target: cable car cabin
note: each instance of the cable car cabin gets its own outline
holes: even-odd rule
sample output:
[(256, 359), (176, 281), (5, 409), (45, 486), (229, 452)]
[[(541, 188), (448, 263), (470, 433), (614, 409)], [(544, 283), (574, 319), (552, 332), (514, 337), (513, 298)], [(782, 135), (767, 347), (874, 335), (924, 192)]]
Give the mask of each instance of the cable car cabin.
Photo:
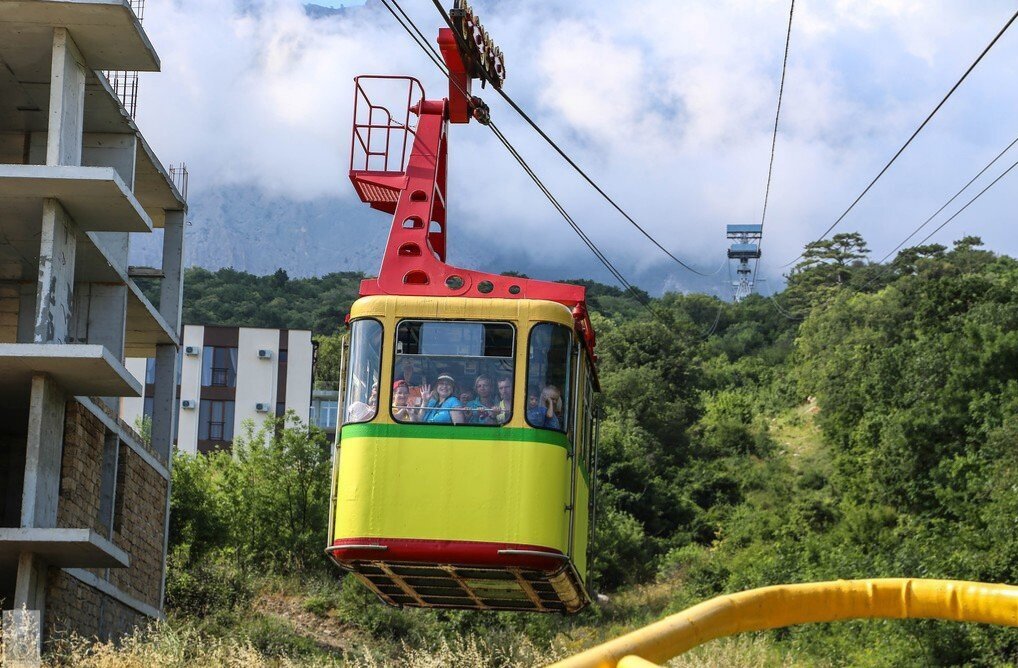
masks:
[[(349, 318), (350, 333), (343, 392), (343, 425), (338, 434), (334, 467), (328, 554), (334, 562), (352, 573), (386, 603), (401, 606), (573, 613), (587, 605), (588, 535), (593, 522), (597, 428), (591, 397), (596, 388), (595, 335), (587, 312), (584, 287), (479, 272), (447, 265), (447, 176), (449, 123), (487, 122), (487, 107), (469, 91), (483, 64), (498, 60), (478, 52), (477, 25), (467, 6), (458, 2), (454, 11), (461, 35), (443, 27), (438, 42), (449, 70), (449, 98), (428, 100), (419, 81), (410, 77), (366, 76), (356, 77), (350, 177), (358, 196), (372, 208), (393, 215), (378, 277), (363, 281)], [(380, 102), (377, 93), (390, 93), (393, 104)]]
[(574, 316), (566, 306), (548, 300), (371, 296), (356, 301), (351, 312), (350, 350), (345, 387), (344, 423), (337, 457), (334, 520), (328, 553), (339, 566), (352, 572), (386, 603), (403, 606), (573, 613), (587, 604), (588, 532), (594, 500), (591, 485), (597, 428), (591, 401), (597, 382), (585, 344), (576, 333)]

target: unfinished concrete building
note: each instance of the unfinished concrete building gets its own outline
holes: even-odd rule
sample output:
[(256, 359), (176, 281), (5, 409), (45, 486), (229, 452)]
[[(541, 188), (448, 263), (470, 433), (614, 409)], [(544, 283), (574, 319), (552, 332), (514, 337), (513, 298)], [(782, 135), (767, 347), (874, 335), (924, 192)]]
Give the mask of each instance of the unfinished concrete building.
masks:
[[(182, 291), (181, 263), (185, 210), (185, 198), (139, 132), (121, 72), (158, 71), (160, 64), (133, 4), (125, 0), (0, 0), (0, 589), (9, 661), (14, 643), (31, 654), (46, 639), (65, 632), (111, 639), (162, 613), (177, 361)], [(155, 358), (155, 390), (151, 437), (148, 443), (118, 418), (120, 397), (140, 397), (143, 387), (124, 367), (125, 356)], [(162, 266), (140, 270), (127, 266), (131, 240), (162, 227)], [(161, 278), (155, 304), (145, 296), (134, 279), (139, 276)]]

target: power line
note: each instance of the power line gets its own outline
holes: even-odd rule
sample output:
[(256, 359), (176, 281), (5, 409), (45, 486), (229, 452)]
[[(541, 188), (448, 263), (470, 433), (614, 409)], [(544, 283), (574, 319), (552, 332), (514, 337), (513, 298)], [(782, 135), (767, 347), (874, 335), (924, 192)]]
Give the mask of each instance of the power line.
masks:
[[(532, 128), (603, 198), (647, 239), (678, 265), (695, 274), (706, 277), (716, 275), (724, 267), (723, 263), (718, 269), (711, 273), (701, 272), (680, 259), (667, 249), (651, 235), (585, 172), (501, 87), (493, 84), (493, 88)], [(461, 48), (466, 53), (462, 38), (442, 4), (440, 0), (432, 1), (455, 36)], [(482, 78), (488, 79), (482, 72)]]
[[(1018, 11), (1016, 11), (952, 87), (881, 170), (847, 208), (813, 243), (820, 241), (838, 225), (877, 182), (925, 127), (1001, 37), (1018, 17)], [(801, 252), (797, 257), (784, 265), (786, 267), (791, 265), (804, 256)]]

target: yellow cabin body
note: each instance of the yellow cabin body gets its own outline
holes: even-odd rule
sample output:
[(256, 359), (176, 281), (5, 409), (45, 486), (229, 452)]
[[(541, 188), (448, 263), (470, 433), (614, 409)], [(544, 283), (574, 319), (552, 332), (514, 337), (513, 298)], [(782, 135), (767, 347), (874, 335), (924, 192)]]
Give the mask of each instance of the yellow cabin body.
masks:
[(594, 505), (590, 487), (597, 433), (591, 395), (597, 385), (590, 357), (576, 333), (571, 311), (559, 303), (542, 300), (391, 296), (369, 296), (356, 301), (351, 312), (351, 334), (344, 389), (343, 426), (338, 437), (333, 486), (334, 503), (328, 554), (340, 567), (351, 571), (388, 604), (406, 606), (575, 613), (589, 602), (586, 583), (588, 529)]

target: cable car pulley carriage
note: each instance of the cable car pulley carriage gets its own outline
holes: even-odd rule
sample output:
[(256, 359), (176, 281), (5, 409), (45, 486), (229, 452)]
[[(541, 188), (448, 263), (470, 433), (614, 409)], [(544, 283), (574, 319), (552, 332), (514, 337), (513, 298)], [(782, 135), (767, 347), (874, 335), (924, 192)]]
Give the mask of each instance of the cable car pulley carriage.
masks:
[[(471, 80), (478, 77), (500, 86), (505, 72), (501, 57), (464, 1), (451, 13), (460, 35), (442, 28), (438, 42), (450, 73), (449, 98), (427, 101), (421, 83), (410, 77), (361, 76), (356, 79), (350, 178), (362, 201), (394, 217), (378, 277), (364, 280), (350, 314), (350, 338), (343, 393), (343, 417), (334, 468), (328, 555), (388, 604), (401, 606), (573, 613), (588, 605), (588, 539), (594, 516), (597, 425), (592, 400), (597, 389), (595, 335), (588, 315), (583, 287), (460, 269), (446, 264), (448, 124), (486, 119), (486, 106), (471, 94)], [(370, 93), (377, 87), (399, 86), (405, 109), (373, 103)]]

